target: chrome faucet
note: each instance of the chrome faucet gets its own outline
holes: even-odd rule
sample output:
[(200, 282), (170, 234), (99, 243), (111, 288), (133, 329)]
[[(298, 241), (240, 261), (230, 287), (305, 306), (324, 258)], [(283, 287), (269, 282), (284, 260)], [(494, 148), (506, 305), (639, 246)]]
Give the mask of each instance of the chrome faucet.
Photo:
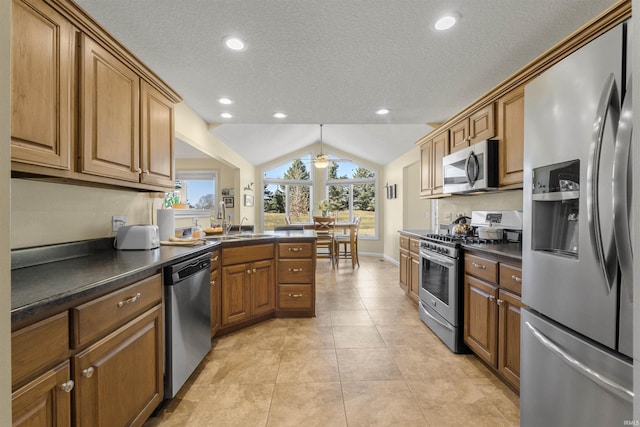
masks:
[(231, 228), (231, 215), (229, 215), (227, 223), (226, 207), (225, 203), (226, 202), (222, 201), (219, 203), (219, 207), (218, 218), (222, 220), (222, 224), (223, 234), (228, 234)]
[(239, 231), (242, 231), (242, 228), (241, 228), (244, 221), (247, 220), (248, 222), (248, 218), (246, 217), (242, 217), (241, 222), (240, 220)]

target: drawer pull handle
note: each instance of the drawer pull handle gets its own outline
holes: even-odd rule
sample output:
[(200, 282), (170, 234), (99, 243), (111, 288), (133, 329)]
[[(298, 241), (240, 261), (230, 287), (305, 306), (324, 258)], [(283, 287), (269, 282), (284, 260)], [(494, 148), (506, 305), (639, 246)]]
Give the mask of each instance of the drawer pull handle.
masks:
[(303, 294), (291, 294), (291, 293), (287, 295), (290, 297), (295, 298), (299, 298), (303, 296)]
[(256, 268), (253, 268), (252, 271), (254, 273), (258, 272), (257, 271)]
[(287, 249), (289, 250), (287, 251), (298, 252), (303, 250), (303, 248), (299, 247), (291, 247)]
[(215, 283), (215, 280), (211, 281), (210, 280), (210, 285), (215, 285), (216, 281)]
[(74, 387), (74, 381), (72, 380), (68, 380), (70, 381), (65, 382), (60, 385), (61, 390), (67, 393), (70, 393)]
[(288, 271), (293, 272), (301, 272), (304, 270), (301, 268), (289, 268)]
[(251, 274), (251, 269), (247, 269), (246, 273), (247, 271), (247, 274)]
[(90, 368), (87, 368), (82, 371), (82, 375), (87, 378), (91, 378), (94, 372), (94, 368), (92, 367), (88, 367)]
[(137, 301), (141, 296), (141, 293), (137, 293), (136, 295), (132, 297), (122, 301), (118, 302), (117, 306), (120, 308), (127, 304), (133, 303)]
[(217, 256), (216, 254), (215, 258), (213, 258), (212, 257), (211, 262), (217, 262), (219, 258), (218, 254)]
[(511, 278), (515, 281), (519, 283), (523, 282), (522, 281), (522, 279), (521, 278), (514, 275), (512, 275)]
[(496, 302), (498, 306), (501, 306), (504, 301), (505, 300), (499, 299), (497, 299)]
[(476, 268), (486, 269), (486, 266), (473, 262), (472, 261), (472, 265)]
[(496, 299), (495, 296), (491, 295), (489, 295), (488, 298), (490, 302), (492, 302)]

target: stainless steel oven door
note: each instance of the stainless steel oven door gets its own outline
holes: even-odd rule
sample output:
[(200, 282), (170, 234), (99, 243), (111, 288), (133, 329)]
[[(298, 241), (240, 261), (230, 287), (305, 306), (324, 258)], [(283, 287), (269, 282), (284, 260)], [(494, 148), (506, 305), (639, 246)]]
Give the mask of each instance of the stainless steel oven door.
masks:
[(419, 296), (422, 302), (433, 309), (445, 319), (453, 326), (458, 326), (458, 265), (457, 260), (422, 249), (420, 252), (420, 266), (419, 279), (420, 283)]

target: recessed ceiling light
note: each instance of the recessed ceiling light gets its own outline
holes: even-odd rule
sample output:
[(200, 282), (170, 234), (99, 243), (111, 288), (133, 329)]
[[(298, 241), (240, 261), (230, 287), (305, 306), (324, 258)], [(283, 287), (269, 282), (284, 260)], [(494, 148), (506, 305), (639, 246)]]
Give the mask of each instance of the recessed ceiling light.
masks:
[(389, 114), (390, 110), (385, 108), (383, 108), (376, 111), (377, 116), (378, 115), (384, 115)]
[(435, 24), (434, 23), (434, 28), (439, 31), (443, 31), (449, 29), (455, 25), (459, 17), (457, 14), (452, 13), (443, 16), (437, 20)]
[(281, 112), (277, 112), (273, 114), (273, 117), (278, 119), (282, 119), (287, 117), (287, 114)]
[(226, 97), (221, 97), (223, 98), (219, 98), (218, 102), (221, 104), (225, 105), (229, 105), (234, 103), (235, 102), (231, 99)]
[(246, 44), (242, 39), (235, 37), (227, 37), (223, 39), (225, 46), (229, 49), (236, 51), (242, 51), (246, 49)]
[(223, 118), (228, 119), (233, 117), (234, 116), (230, 113), (224, 112), (226, 113), (222, 113), (219, 115)]

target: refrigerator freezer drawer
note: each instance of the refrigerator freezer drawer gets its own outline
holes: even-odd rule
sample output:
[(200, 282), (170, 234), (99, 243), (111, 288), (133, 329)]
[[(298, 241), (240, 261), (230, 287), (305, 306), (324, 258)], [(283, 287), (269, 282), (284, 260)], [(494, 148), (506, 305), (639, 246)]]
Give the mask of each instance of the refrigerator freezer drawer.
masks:
[(521, 340), (522, 359), (520, 396), (521, 408), (521, 427), (540, 426), (583, 425), (604, 426), (623, 425), (633, 419), (633, 383), (633, 367), (630, 360), (595, 346), (581, 337), (547, 319), (540, 317), (529, 309), (522, 309)]

